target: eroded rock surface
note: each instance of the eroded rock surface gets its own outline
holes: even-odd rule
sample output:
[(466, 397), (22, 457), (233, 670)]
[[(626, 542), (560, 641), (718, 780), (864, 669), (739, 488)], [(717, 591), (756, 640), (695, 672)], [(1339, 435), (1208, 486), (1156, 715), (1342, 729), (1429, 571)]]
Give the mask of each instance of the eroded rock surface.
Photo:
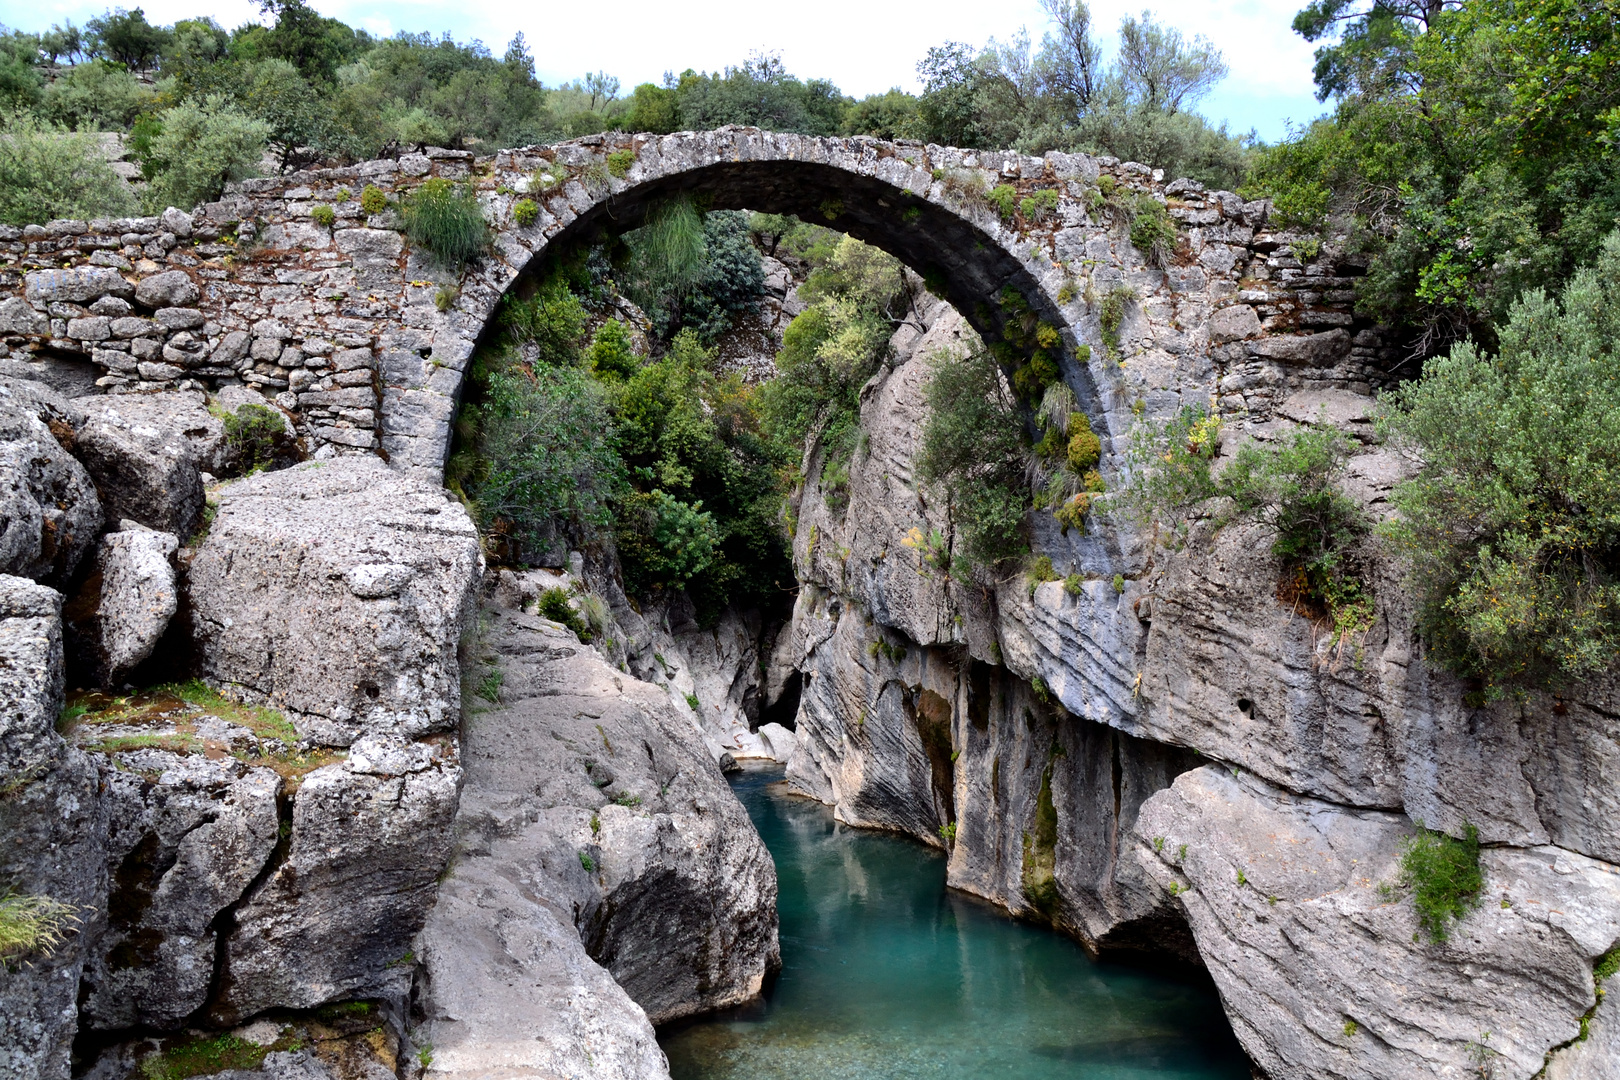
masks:
[[(464, 728), (465, 784), (458, 820), (459, 851), (420, 943), (425, 979), (420, 999), (436, 1054), (432, 1071), (471, 1076), (522, 1071), (565, 1076), (594, 1060), (602, 1075), (634, 1077), (667, 1075), (649, 1024), (750, 1000), (777, 964), (775, 866), (740, 805), (727, 787), (694, 721), (671, 708), (665, 691), (615, 671), (558, 624), (511, 609), (493, 608), (475, 652), (480, 666), (471, 676), (486, 697), (471, 709)], [(512, 1025), (519, 1015), (531, 1017), (520, 1042)]]
[(205, 504), (199, 457), (188, 432), (189, 418), (175, 413), (191, 413), (201, 409), (199, 394), (157, 394), (148, 402), (145, 395), (99, 396), (75, 400), (84, 408), (85, 418), (75, 434), (74, 452), (93, 478), (109, 520), (130, 519), (146, 527), (188, 538), (199, 524)]
[(1486, 878), (1480, 907), (1452, 927), (1448, 941), (1430, 945), (1410, 902), (1384, 898), (1378, 886), (1398, 879), (1401, 845), (1412, 829), (1399, 814), (1352, 810), (1276, 790), (1258, 779), (1208, 766), (1183, 775), (1144, 805), (1133, 839), (1144, 864), (1162, 886), (1175, 888), (1237, 1032), (1254, 1060), (1271, 1076), (1382, 1078), (1401, 1076), (1474, 1077), (1484, 1055), (1498, 1077), (1527, 1078), (1542, 1069), (1547, 1052), (1580, 1035), (1579, 1017), (1595, 1004), (1592, 962), (1620, 941), (1620, 875), (1609, 865), (1554, 847), (1486, 848), (1480, 861)]
[(0, 573), (13, 574), (65, 586), (97, 537), (103, 522), (102, 505), (89, 474), (63, 443), (73, 445), (74, 424), (82, 415), (64, 399), (39, 384), (0, 378)]
[(394, 732), (409, 740), (454, 727), (461, 703), (456, 650), (469, 598), (483, 562), (476, 531), (464, 508), (436, 485), (391, 469), (373, 458), (349, 458), (306, 464), (241, 480), (222, 489), (218, 513), (190, 568), (188, 584), (194, 636), (204, 674), (242, 693), (287, 711), (306, 737), (331, 745), (347, 745), (364, 733)]
[(177, 609), (179, 590), (174, 558), (180, 545), (177, 537), (126, 521), (117, 532), (106, 534), (97, 545), (94, 570), (67, 612), (73, 647), (84, 669), (103, 687), (116, 687), (152, 654)]

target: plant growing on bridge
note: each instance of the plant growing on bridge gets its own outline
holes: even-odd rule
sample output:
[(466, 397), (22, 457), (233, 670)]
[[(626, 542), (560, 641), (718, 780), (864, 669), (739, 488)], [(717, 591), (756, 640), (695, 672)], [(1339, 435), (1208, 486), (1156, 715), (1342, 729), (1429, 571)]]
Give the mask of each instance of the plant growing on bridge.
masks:
[(993, 187), (986, 197), (990, 205), (1004, 221), (1010, 222), (1014, 219), (1018, 202), (1016, 187), (1004, 184)]
[(367, 184), (363, 190), (361, 196), (361, 206), (364, 213), (369, 216), (374, 216), (382, 213), (388, 209), (390, 203), (386, 195), (380, 188), (373, 184)]
[(459, 186), (444, 178), (433, 178), (425, 181), (402, 201), (401, 211), (407, 234), (414, 245), (426, 252), (441, 267), (458, 271), (483, 251), (488, 242), (488, 230), (476, 192), (469, 186)]
[(1418, 623), (1437, 662), (1460, 675), (1482, 680), (1487, 698), (1513, 687), (1554, 687), (1612, 670), (1620, 653), (1620, 233), (1612, 233), (1596, 266), (1577, 273), (1558, 300), (1534, 289), (1517, 302), (1499, 332), (1500, 352), (1494, 357), (1467, 342), (1426, 363), (1422, 379), (1390, 395), (1383, 427), (1422, 462), (1417, 477), (1397, 488), (1393, 500), (1400, 516), (1386, 530), (1407, 566), (1418, 596)]
[(1148, 260), (1152, 265), (1162, 268), (1167, 267), (1177, 242), (1177, 233), (1175, 224), (1162, 204), (1150, 195), (1142, 193), (1134, 202), (1132, 219), (1129, 233), (1131, 242)]
[(533, 225), (538, 218), (539, 212), (539, 206), (534, 200), (527, 198), (521, 198), (514, 202), (511, 211), (514, 222), (521, 228), (527, 228)]
[(1026, 220), (1032, 223), (1043, 223), (1053, 216), (1057, 209), (1060, 200), (1059, 193), (1053, 189), (1044, 189), (1035, 192), (1019, 201), (1019, 209)]

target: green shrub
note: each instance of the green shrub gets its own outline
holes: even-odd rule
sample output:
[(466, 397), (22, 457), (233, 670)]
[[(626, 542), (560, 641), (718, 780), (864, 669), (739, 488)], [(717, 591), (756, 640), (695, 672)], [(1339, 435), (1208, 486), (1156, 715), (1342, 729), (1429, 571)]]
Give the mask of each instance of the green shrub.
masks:
[(221, 95), (210, 95), (201, 101), (186, 100), (159, 115), (157, 127), (135, 151), (149, 182), (144, 198), (148, 210), (155, 213), (172, 206), (185, 210), (219, 198), (227, 183), (256, 175), (270, 132), (269, 124), (249, 116)]
[(446, 178), (433, 178), (425, 181), (402, 202), (402, 214), (407, 234), (414, 245), (428, 253), (433, 261), (444, 268), (458, 270), (483, 251), (488, 241), (488, 229), (475, 191), (469, 187), (459, 187)]
[(538, 363), (561, 367), (577, 366), (582, 358), (581, 339), (588, 321), (588, 315), (578, 298), (560, 282), (550, 282), (543, 286), (528, 300), (507, 299), (500, 317), (512, 343), (526, 347), (525, 355), (533, 354)]
[(591, 630), (572, 605), (568, 591), (561, 587), (552, 587), (541, 592), (538, 602), (538, 612), (541, 616), (561, 624), (574, 633), (582, 643), (588, 644), (594, 639)]
[(1121, 285), (1112, 288), (1103, 296), (1099, 312), (1099, 323), (1105, 349), (1109, 356), (1117, 360), (1120, 352), (1120, 340), (1119, 333), (1128, 305), (1136, 300), (1136, 292), (1127, 286)]
[(390, 203), (386, 195), (380, 188), (373, 184), (368, 184), (363, 190), (361, 196), (361, 205), (363, 212), (369, 216), (374, 216), (382, 213), (388, 209)]
[(44, 112), (53, 120), (72, 130), (87, 131), (109, 131), (125, 129), (152, 100), (154, 93), (125, 68), (101, 60), (77, 64), (56, 78), (44, 91)]
[(1177, 243), (1177, 233), (1174, 221), (1169, 216), (1164, 206), (1151, 196), (1144, 194), (1137, 198), (1130, 230), (1130, 238), (1133, 245), (1146, 256), (1151, 264), (1162, 268), (1167, 266)]
[(280, 412), (268, 406), (248, 403), (239, 406), (235, 412), (227, 414), (223, 419), (226, 442), (236, 454), (238, 468), (243, 471), (297, 461), (300, 456), (295, 437), (288, 431), (285, 419)]
[(73, 134), (40, 122), (24, 114), (0, 115), (0, 223), (22, 225), (62, 218), (122, 217), (136, 212), (136, 200), (130, 189), (106, 161), (93, 134)]
[(322, 204), (316, 206), (311, 210), (310, 217), (321, 228), (331, 229), (335, 223), (336, 217), (335, 210), (329, 205)]
[(622, 149), (608, 153), (606, 160), (607, 169), (613, 177), (622, 179), (626, 176), (635, 162), (637, 155), (633, 149)]
[(990, 205), (1004, 221), (1013, 221), (1018, 204), (1018, 198), (1016, 188), (1010, 185), (999, 185), (992, 188), (986, 197)]
[(1052, 189), (1044, 189), (1035, 192), (1021, 200), (1019, 204), (1020, 211), (1026, 220), (1032, 223), (1044, 223), (1055, 213), (1060, 201), (1059, 193)]
[(1026, 548), (1023, 531), (1029, 501), (1024, 430), (1018, 407), (1006, 387), (995, 359), (982, 349), (963, 355), (943, 350), (933, 357), (926, 393), (929, 409), (917, 462), (918, 474), (924, 481), (944, 484), (951, 497), (953, 515), (963, 536), (962, 552), (971, 564), (991, 568), (1021, 556)]
[(1556, 687), (1611, 670), (1620, 651), (1620, 363), (1620, 232), (1606, 239), (1598, 265), (1578, 272), (1557, 301), (1536, 289), (1523, 295), (1499, 331), (1500, 351), (1494, 358), (1467, 343), (1426, 362), (1422, 378), (1389, 396), (1385, 428), (1423, 462), (1419, 474), (1393, 493), (1399, 517), (1387, 528), (1418, 596), (1418, 623), (1436, 661), (1457, 674), (1482, 680), (1488, 697), (1514, 686)]
[(1096, 468), (1100, 460), (1101, 448), (1100, 438), (1092, 431), (1088, 416), (1081, 412), (1071, 412), (1068, 422), (1068, 440), (1066, 452), (1068, 466), (1074, 473), (1082, 475)]
[(624, 466), (617, 452), (615, 434), (604, 396), (596, 381), (577, 368), (537, 365), (531, 370), (517, 365), (488, 376), (481, 400), (464, 408), (475, 434), (452, 462), (446, 479), (466, 492), (482, 528), (510, 539), (517, 546), (516, 562), (527, 552), (545, 553), (560, 543), (559, 530), (570, 530), (586, 536), (611, 521), (610, 502), (624, 485)]
[(1077, 573), (1072, 573), (1063, 578), (1063, 587), (1066, 594), (1072, 597), (1078, 597), (1083, 593), (1085, 580), (1083, 576)]
[(700, 701), (695, 694), (686, 694), (685, 699), (690, 708), (695, 712), (701, 711)]
[(713, 514), (702, 511), (702, 503), (686, 503), (654, 488), (651, 492), (631, 494), (622, 501), (618, 519), (617, 538), (626, 584), (634, 595), (643, 595), (656, 588), (679, 588), (709, 567), (718, 554), (720, 537)]
[(0, 895), (0, 962), (8, 962), (33, 954), (48, 955), (65, 940), (65, 933), (80, 920), (74, 906), (47, 896), (13, 894), (8, 891)]
[(594, 372), (600, 377), (628, 378), (640, 367), (640, 360), (633, 351), (631, 336), (621, 321), (615, 318), (608, 318), (597, 331), (586, 354), (586, 358)]
[(514, 202), (511, 211), (514, 222), (521, 228), (527, 228), (533, 225), (539, 216), (539, 206), (534, 200), (527, 198), (521, 198)]
[(1217, 497), (1229, 499), (1225, 520), (1246, 516), (1260, 522), (1273, 537), (1271, 552), (1282, 562), (1281, 594), (1301, 603), (1315, 615), (1329, 619), (1340, 642), (1371, 624), (1374, 613), (1372, 590), (1366, 579), (1365, 546), (1371, 527), (1359, 505), (1339, 487), (1351, 449), (1347, 436), (1333, 429), (1303, 428), (1290, 432), (1273, 445), (1246, 442), (1219, 476), (1210, 467), (1219, 449), (1220, 420), (1201, 407), (1188, 407), (1167, 423), (1140, 422), (1132, 432), (1130, 480), (1119, 501), (1143, 523), (1183, 520), (1194, 506)]
[(1478, 905), (1485, 880), (1479, 864), (1480, 846), (1476, 827), (1468, 824), (1462, 839), (1425, 829), (1419, 820), (1416, 834), (1409, 838), (1402, 854), (1399, 884), (1411, 891), (1420, 924), (1432, 943), (1440, 943), (1449, 937), (1449, 922), (1459, 921)]
[(261, 1046), (232, 1034), (227, 1033), (183, 1037), (141, 1060), (139, 1071), (142, 1080), (180, 1080), (232, 1070), (252, 1070), (258, 1068), (272, 1049), (287, 1049), (282, 1040), (273, 1045)]

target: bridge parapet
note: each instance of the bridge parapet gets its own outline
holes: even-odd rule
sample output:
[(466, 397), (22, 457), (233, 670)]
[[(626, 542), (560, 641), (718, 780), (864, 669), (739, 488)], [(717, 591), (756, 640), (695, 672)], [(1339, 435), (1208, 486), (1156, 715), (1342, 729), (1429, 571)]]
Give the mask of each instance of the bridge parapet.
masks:
[[(252, 384), (288, 413), (316, 455), (372, 452), (407, 468), (442, 469), (466, 364), (502, 297), (547, 247), (634, 226), (657, 200), (682, 191), (702, 192), (712, 205), (796, 213), (877, 243), (926, 275), (984, 335), (994, 338), (1006, 321), (1002, 296), (1009, 287), (1064, 339), (1060, 368), (1102, 431), (1122, 434), (1135, 413), (1165, 414), (1190, 401), (1214, 401), (1223, 412), (1265, 420), (1276, 402), (1297, 388), (1333, 387), (1366, 391), (1387, 382), (1394, 355), (1377, 328), (1358, 321), (1352, 310), (1356, 262), (1311, 238), (1269, 230), (1266, 204), (1163, 177), (1138, 164), (1053, 152), (1040, 157), (855, 138), (824, 138), (730, 128), (665, 136), (611, 134), (484, 155), (444, 149), (242, 183), (219, 202), (155, 217), (0, 227), (0, 372), (77, 378), (103, 393)], [(367, 215), (360, 198), (373, 185), (393, 202), (435, 175), (475, 186), (493, 232), (489, 251), (454, 280), (437, 272), (406, 241), (393, 210)], [(1130, 223), (1146, 200), (1162, 207), (1177, 235), (1154, 256), (1132, 245)], [(513, 208), (525, 198), (536, 205), (533, 220), (520, 225)]]

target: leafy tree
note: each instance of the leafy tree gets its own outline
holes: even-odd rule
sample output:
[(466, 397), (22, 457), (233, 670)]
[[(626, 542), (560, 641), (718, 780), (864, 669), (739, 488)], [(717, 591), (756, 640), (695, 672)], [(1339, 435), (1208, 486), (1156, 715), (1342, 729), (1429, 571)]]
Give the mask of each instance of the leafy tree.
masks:
[(952, 516), (962, 540), (961, 557), (974, 566), (995, 570), (1027, 552), (1024, 528), (1031, 497), (1026, 472), (1028, 453), (1021, 412), (996, 360), (982, 348), (964, 353), (942, 350), (934, 356), (926, 394), (929, 412), (916, 465), (922, 480), (944, 485), (950, 495)]
[(1556, 300), (1540, 289), (1529, 290), (1511, 309), (1494, 355), (1469, 342), (1427, 362), (1422, 379), (1391, 394), (1386, 426), (1422, 463), (1416, 478), (1397, 489), (1393, 501), (1400, 514), (1388, 532), (1407, 563), (1419, 601), (1419, 624), (1437, 661), (1460, 675), (1480, 680), (1488, 697), (1511, 687), (1559, 686), (1613, 669), (1620, 652), (1620, 233), (1610, 233), (1595, 265), (1577, 272)]
[(303, 77), (318, 84), (329, 84), (334, 80), (337, 69), (356, 58), (371, 45), (369, 36), (355, 31), (339, 20), (324, 17), (300, 0), (259, 0), (260, 12), (276, 16), (274, 25), (251, 36), (251, 46), (244, 42), (244, 59), (278, 59), (291, 63)]
[(123, 180), (112, 170), (93, 135), (70, 133), (25, 114), (0, 115), (0, 222), (17, 225), (67, 218), (123, 217), (136, 211), (135, 198)]
[(1196, 100), (1227, 75), (1228, 69), (1223, 57), (1207, 40), (1199, 36), (1188, 43), (1179, 30), (1158, 26), (1145, 13), (1141, 19), (1125, 17), (1120, 26), (1120, 49), (1118, 74), (1128, 96), (1146, 106), (1174, 113), (1186, 102)]
[(54, 23), (50, 30), (40, 34), (40, 50), (51, 64), (56, 64), (60, 60), (65, 59), (71, 62), (84, 56), (86, 45), (83, 32), (69, 20), (65, 26)]
[(130, 11), (120, 8), (87, 21), (86, 33), (93, 54), (123, 65), (133, 73), (152, 69), (171, 39), (169, 32), (148, 22), (141, 7)]
[(124, 130), (155, 96), (125, 68), (105, 61), (93, 61), (77, 65), (55, 80), (46, 90), (43, 103), (45, 113), (52, 119), (70, 128), (97, 131)]
[(918, 125), (917, 99), (897, 87), (883, 94), (871, 95), (849, 106), (844, 114), (843, 133), (867, 135), (889, 140), (913, 137)]
[(145, 176), (149, 179), (144, 202), (156, 213), (170, 206), (188, 209), (219, 197), (226, 183), (254, 175), (265, 150), (270, 126), (248, 115), (221, 95), (211, 95), (200, 101), (189, 99), (162, 113), (156, 129), (137, 152)]
[(621, 126), (625, 131), (665, 134), (678, 130), (680, 121), (678, 92), (669, 88), (663, 88), (651, 83), (637, 85), (632, 92), (630, 109), (622, 119)]
[(299, 150), (310, 147), (318, 156), (339, 149), (339, 137), (326, 96), (316, 90), (290, 61), (283, 59), (267, 59), (250, 64), (242, 74), (242, 84), (237, 99), (244, 111), (265, 123), (269, 132), (268, 141), (279, 156), (282, 172), (300, 161)]
[(756, 126), (772, 130), (824, 135), (838, 134), (842, 124), (844, 100), (834, 85), (822, 79), (803, 82), (787, 73), (777, 54), (755, 54), (742, 64), (711, 75), (689, 70), (682, 74), (676, 88), (682, 127), (697, 130), (732, 124)]
[(1594, 256), (1620, 212), (1620, 170), (1615, 169), (1615, 138), (1620, 131), (1620, 32), (1610, 6), (1566, 0), (1466, 0), (1460, 3), (1388, 4), (1367, 11), (1336, 2), (1312, 5), (1295, 22), (1302, 33), (1329, 42), (1319, 53), (1318, 92), (1338, 99), (1334, 113), (1260, 155), (1250, 194), (1272, 196), (1282, 221), (1318, 228), (1331, 218), (1353, 225), (1362, 245), (1376, 256), (1357, 293), (1362, 313), (1409, 332), (1414, 355), (1433, 355), (1471, 334), (1487, 343), (1518, 293), (1533, 285), (1558, 284)]

